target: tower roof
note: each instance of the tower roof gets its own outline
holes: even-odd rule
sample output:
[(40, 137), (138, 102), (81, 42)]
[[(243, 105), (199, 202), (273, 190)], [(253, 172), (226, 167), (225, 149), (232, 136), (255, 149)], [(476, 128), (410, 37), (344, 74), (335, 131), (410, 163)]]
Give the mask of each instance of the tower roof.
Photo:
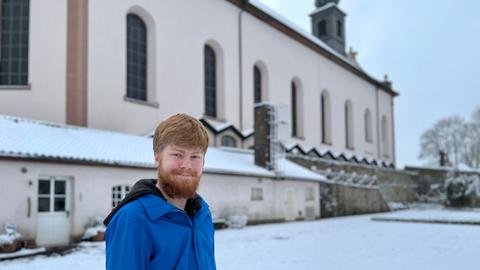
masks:
[(338, 4), (340, 0), (316, 0), (315, 3), (316, 8), (320, 8), (330, 3)]

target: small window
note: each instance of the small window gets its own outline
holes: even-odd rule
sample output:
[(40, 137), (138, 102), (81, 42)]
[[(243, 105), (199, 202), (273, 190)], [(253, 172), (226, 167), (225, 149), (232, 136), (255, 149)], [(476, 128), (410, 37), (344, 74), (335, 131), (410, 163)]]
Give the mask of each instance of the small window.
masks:
[(323, 20), (318, 23), (318, 34), (320, 37), (328, 35), (327, 34), (327, 27), (326, 22), (327, 21)]
[(314, 193), (314, 189), (311, 187), (307, 187), (305, 191), (305, 197), (306, 201), (314, 201), (315, 199)]
[(251, 200), (254, 201), (262, 201), (263, 199), (263, 189), (261, 188), (252, 188), (251, 191)]
[(120, 185), (112, 187), (112, 208), (116, 207), (125, 197), (129, 192), (130, 191), (130, 187), (127, 185)]
[(222, 146), (231, 147), (236, 147), (237, 145), (235, 138), (229, 135), (226, 135), (222, 137), (222, 140), (221, 144)]
[(341, 38), (343, 37), (343, 25), (341, 21), (337, 21), (337, 36)]

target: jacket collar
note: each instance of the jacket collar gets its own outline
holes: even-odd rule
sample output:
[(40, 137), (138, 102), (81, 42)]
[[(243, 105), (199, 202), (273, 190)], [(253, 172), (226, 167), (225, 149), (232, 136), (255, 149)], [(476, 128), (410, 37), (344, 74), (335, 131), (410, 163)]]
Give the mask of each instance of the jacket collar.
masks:
[[(148, 217), (152, 220), (156, 220), (160, 218), (166, 214), (172, 212), (180, 212), (182, 211), (167, 201), (156, 196), (151, 194), (147, 194), (138, 198), (138, 199), (144, 207)], [(208, 206), (204, 200), (197, 193), (194, 198), (187, 200), (186, 208), (185, 212), (192, 218), (196, 220), (202, 219), (208, 212)]]

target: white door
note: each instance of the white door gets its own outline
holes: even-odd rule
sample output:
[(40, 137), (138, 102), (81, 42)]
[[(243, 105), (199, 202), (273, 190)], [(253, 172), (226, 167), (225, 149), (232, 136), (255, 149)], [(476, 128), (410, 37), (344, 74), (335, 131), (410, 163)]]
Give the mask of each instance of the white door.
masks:
[(70, 180), (63, 178), (50, 177), (48, 178), (40, 178), (38, 182), (37, 232), (36, 237), (36, 243), (40, 246), (56, 246), (69, 244), (70, 240)]
[(284, 200), (285, 208), (285, 219), (290, 221), (295, 219), (294, 206), (293, 190), (291, 188), (287, 188), (285, 194), (285, 202)]

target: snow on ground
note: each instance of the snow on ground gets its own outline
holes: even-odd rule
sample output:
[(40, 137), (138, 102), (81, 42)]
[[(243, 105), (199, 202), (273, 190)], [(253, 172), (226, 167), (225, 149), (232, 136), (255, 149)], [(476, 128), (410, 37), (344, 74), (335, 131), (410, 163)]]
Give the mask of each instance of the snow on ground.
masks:
[[(438, 270), (457, 269), (478, 269), (478, 251), (480, 247), (480, 226), (386, 222), (372, 221), (370, 218), (386, 214), (374, 214), (349, 217), (335, 218), (312, 221), (253, 226), (238, 230), (222, 230), (216, 232), (216, 256), (218, 269), (276, 269), (280, 270), (287, 269), (324, 269), (333, 270), (338, 269), (399, 270), (434, 269)], [(104, 243), (82, 243), (80, 249), (68, 255), (52, 257), (39, 256), (32, 258), (0, 262), (0, 269), (19, 270), (69, 269), (88, 270), (104, 269)]]
[(423, 209), (414, 209), (394, 212), (375, 216), (374, 219), (378, 220), (395, 221), (422, 221), (426, 222), (449, 223), (456, 223), (460, 224), (465, 223), (476, 224), (480, 225), (480, 209), (465, 209), (461, 210), (455, 209), (446, 209), (442, 207), (437, 208)]

